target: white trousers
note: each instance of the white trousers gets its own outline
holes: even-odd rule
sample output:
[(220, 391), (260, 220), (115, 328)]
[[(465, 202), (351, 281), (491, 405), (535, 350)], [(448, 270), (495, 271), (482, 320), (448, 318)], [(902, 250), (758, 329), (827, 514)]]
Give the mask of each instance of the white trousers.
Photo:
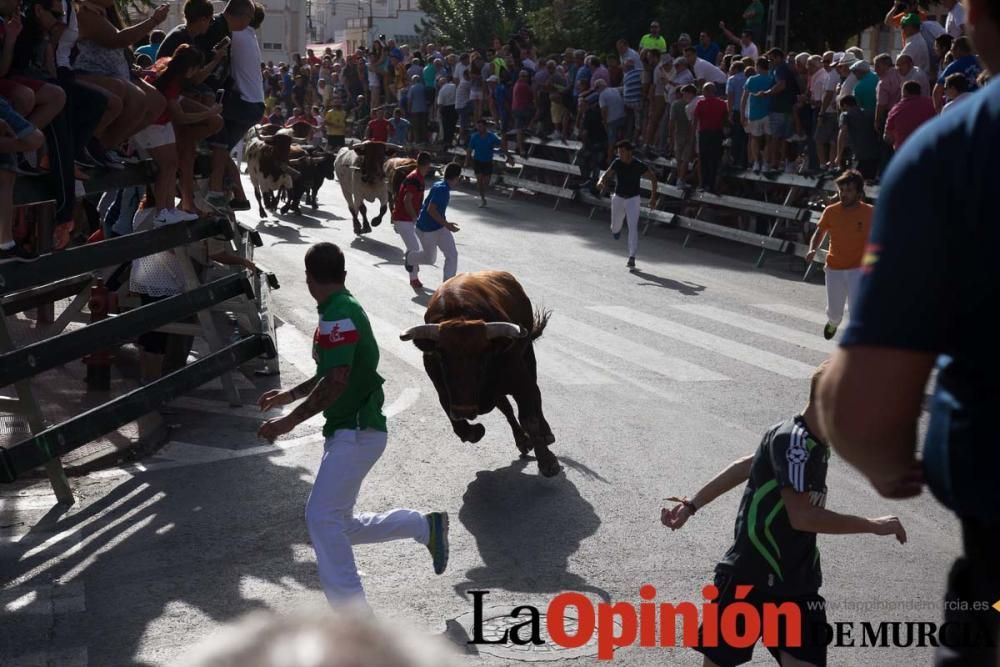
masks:
[(635, 257), (637, 252), (639, 235), (638, 228), (640, 209), (640, 196), (624, 198), (612, 194), (611, 203), (611, 233), (620, 233), (624, 222), (628, 223), (628, 245), (629, 257)]
[(410, 277), (411, 280), (416, 279), (419, 273), (419, 265), (415, 260), (419, 260), (423, 249), (417, 233), (415, 222), (398, 221), (394, 221), (393, 226), (397, 234), (401, 236), (405, 247), (404, 258), (404, 264), (411, 266)]
[(826, 268), (825, 273), (825, 279), (827, 298), (827, 318), (830, 324), (837, 326), (842, 322), (845, 309), (845, 300), (849, 309), (854, 309), (859, 291), (862, 274), (861, 268), (839, 270)]
[(429, 525), (422, 513), (409, 509), (395, 509), (381, 513), (354, 513), (354, 507), (363, 481), (386, 447), (387, 433), (371, 430), (339, 430), (326, 439), (324, 455), (306, 506), (305, 518), (317, 559), (320, 580), (327, 598), (331, 604), (353, 599), (364, 601), (364, 593), (355, 563), (352, 545), (410, 538), (425, 545), (429, 538)]
[(448, 280), (457, 273), (458, 253), (453, 234), (450, 230), (442, 227), (434, 231), (428, 232), (417, 229), (416, 232), (422, 251), (414, 253), (408, 253), (408, 263), (414, 267), (414, 273), (411, 278), (415, 277), (420, 264), (428, 265), (436, 262), (439, 248), (444, 257), (443, 274), (443, 280)]

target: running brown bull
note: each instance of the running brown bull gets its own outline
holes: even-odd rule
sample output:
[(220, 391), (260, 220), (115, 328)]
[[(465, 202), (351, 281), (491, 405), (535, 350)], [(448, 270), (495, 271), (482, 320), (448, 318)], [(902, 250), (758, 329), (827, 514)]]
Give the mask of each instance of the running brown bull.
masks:
[[(555, 476), (561, 466), (549, 447), (555, 439), (543, 415), (533, 344), (542, 334), (549, 318), (549, 312), (533, 311), (531, 302), (516, 279), (507, 272), (461, 273), (442, 284), (432, 297), (425, 314), (425, 324), (413, 327), (401, 335), (402, 341), (411, 340), (424, 354), (424, 366), (436, 389), (442, 406), (450, 419), (455, 432), (463, 442), (478, 442), (485, 435), (485, 426), (467, 421), (498, 408), (509, 421), (518, 450), (524, 458), (533, 448), (542, 475)], [(512, 396), (519, 410), (516, 417), (508, 396)]]

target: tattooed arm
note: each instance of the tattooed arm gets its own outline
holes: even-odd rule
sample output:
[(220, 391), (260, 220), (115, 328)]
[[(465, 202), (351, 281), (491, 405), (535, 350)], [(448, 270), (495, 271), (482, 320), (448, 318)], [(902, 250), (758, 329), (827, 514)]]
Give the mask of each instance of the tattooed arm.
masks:
[(312, 378), (285, 392), (270, 392), (261, 397), (259, 404), (263, 410), (276, 405), (284, 405), (304, 397), (304, 401), (291, 412), (283, 417), (271, 419), (263, 423), (258, 432), (258, 436), (272, 442), (279, 436), (291, 431), (294, 427), (330, 406), (341, 396), (348, 385), (351, 369), (347, 366), (338, 366), (329, 370), (323, 375)]

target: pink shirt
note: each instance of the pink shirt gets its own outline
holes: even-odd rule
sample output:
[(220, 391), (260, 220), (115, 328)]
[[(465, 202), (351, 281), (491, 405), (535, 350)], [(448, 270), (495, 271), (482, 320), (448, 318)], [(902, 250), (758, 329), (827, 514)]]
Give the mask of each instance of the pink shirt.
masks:
[(877, 106), (891, 109), (895, 104), (899, 102), (902, 96), (901, 90), (903, 82), (898, 70), (894, 68), (887, 71), (885, 75), (881, 77), (877, 87)]
[(902, 99), (889, 111), (886, 127), (886, 133), (891, 140), (895, 150), (899, 150), (906, 139), (924, 123), (935, 116), (935, 111), (933, 103), (930, 98), (921, 95)]
[(531, 107), (533, 99), (533, 92), (530, 84), (522, 79), (519, 79), (513, 88), (512, 99), (512, 110), (525, 110)]

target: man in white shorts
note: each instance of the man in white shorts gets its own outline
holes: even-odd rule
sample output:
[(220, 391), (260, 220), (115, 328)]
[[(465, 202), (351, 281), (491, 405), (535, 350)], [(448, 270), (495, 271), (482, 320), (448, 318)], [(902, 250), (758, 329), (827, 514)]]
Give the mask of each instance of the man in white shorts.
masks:
[(741, 105), (741, 116), (744, 120), (746, 131), (750, 138), (749, 149), (749, 160), (755, 173), (762, 172), (764, 161), (763, 152), (769, 133), (769, 113), (770, 103), (767, 97), (756, 96), (751, 93), (769, 90), (773, 84), (773, 79), (770, 74), (770, 64), (767, 58), (761, 57), (756, 60), (756, 74), (747, 79), (742, 96)]

